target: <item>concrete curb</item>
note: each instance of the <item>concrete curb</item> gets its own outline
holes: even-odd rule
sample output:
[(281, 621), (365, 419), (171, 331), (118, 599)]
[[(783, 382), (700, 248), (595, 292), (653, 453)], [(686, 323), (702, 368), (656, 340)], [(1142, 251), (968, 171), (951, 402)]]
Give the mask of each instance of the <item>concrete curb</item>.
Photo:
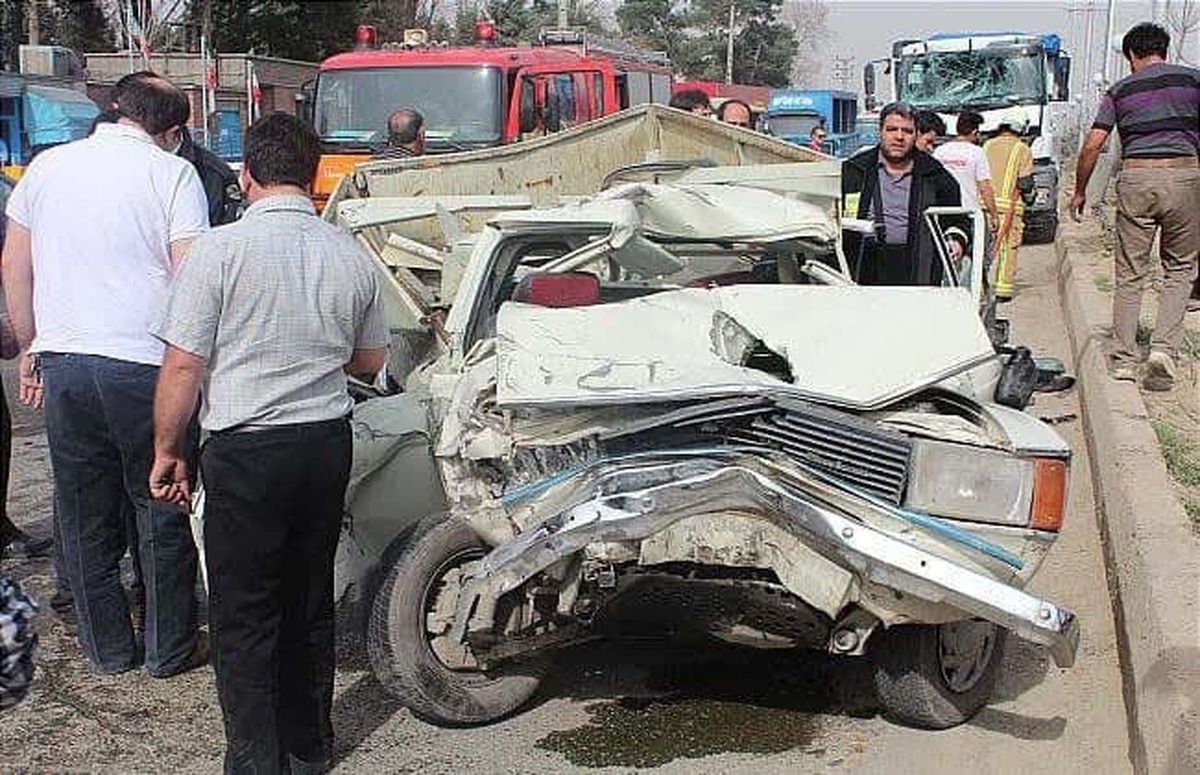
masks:
[(1170, 479), (1144, 403), (1135, 384), (1114, 381), (1107, 376), (1105, 354), (1112, 304), (1096, 286), (1092, 266), (1071, 251), (1060, 231), (1058, 246), (1060, 294), (1070, 332), (1111, 591), (1113, 596), (1130, 738), (1130, 758), (1136, 772), (1155, 773), (1200, 772), (1200, 553)]

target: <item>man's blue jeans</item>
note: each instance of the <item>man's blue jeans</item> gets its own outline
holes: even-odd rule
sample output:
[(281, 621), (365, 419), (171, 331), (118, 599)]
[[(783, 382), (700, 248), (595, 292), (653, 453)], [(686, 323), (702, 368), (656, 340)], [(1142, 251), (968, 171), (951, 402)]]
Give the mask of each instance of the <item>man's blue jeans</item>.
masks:
[(119, 673), (136, 667), (138, 660), (126, 597), (120, 579), (119, 563), (128, 545), (122, 507), (128, 502), (136, 513), (137, 547), (146, 590), (145, 667), (151, 676), (168, 676), (185, 667), (197, 642), (197, 610), (195, 591), (197, 556), (191, 536), (188, 515), (176, 507), (152, 501), (147, 487), (153, 452), (153, 399), (158, 367), (91, 355), (46, 353), (41, 358), (45, 397), (45, 413), (66, 568), (76, 603), (81, 643), (96, 672)]

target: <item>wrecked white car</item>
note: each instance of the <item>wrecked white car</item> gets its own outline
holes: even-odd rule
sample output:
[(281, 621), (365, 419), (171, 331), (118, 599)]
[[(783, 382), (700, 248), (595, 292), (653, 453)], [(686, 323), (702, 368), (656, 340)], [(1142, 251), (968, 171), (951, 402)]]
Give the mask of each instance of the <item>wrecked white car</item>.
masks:
[[(403, 391), (362, 401), (355, 412), (356, 456), (338, 562), (338, 589), (368, 605), (367, 641), (372, 668), (383, 685), (416, 713), (441, 724), (483, 723), (514, 712), (536, 692), (552, 649), (635, 626), (620, 611), (649, 611), (638, 623), (665, 633), (700, 631), (725, 641), (763, 648), (816, 649), (874, 659), (879, 697), (889, 717), (939, 729), (963, 722), (988, 701), (1001, 661), (1006, 633), (1046, 646), (1059, 666), (1072, 665), (1079, 636), (1073, 613), (1023, 590), (1057, 536), (1066, 504), (1071, 450), (1048, 425), (993, 400), (1002, 365), (980, 320), (978, 299), (963, 288), (863, 288), (845, 280), (832, 208), (766, 187), (720, 184), (709, 170), (668, 185), (632, 183), (560, 208), (501, 211), (459, 254), (462, 261), (429, 328), (408, 330), (392, 375)], [(431, 290), (398, 316), (438, 301)]]

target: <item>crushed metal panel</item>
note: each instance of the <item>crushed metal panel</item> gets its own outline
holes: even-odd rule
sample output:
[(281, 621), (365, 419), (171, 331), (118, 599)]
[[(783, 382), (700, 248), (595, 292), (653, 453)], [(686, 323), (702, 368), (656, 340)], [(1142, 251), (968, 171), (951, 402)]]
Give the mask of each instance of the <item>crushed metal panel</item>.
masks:
[(773, 570), (786, 589), (833, 619), (851, 600), (856, 583), (853, 574), (832, 562), (805, 544), (795, 535), (762, 518), (738, 514), (723, 514), (718, 516), (709, 515), (686, 518), (643, 540), (640, 547), (639, 564), (646, 565), (673, 562), (684, 562), (732, 567), (751, 567)]
[(614, 199), (631, 201), (636, 206), (642, 233), (651, 237), (700, 241), (726, 241), (766, 243), (789, 239), (806, 238), (830, 243), (839, 236), (838, 227), (826, 211), (817, 205), (764, 190), (716, 185), (667, 186), (640, 184), (625, 185), (605, 192), (596, 200)]
[(527, 194), (536, 205), (552, 204), (563, 195), (590, 195), (601, 189), (605, 177), (615, 169), (651, 161), (674, 160), (702, 160), (723, 165), (809, 162), (826, 157), (770, 137), (656, 105), (642, 105), (550, 136), (488, 149), (399, 160), (378, 160), (357, 165), (353, 176), (359, 185), (346, 187), (345, 196), (353, 196), (360, 189), (369, 197), (501, 194)]
[[(957, 289), (790, 286), (737, 286), (728, 288), (672, 290), (623, 302), (582, 308), (552, 309), (512, 303), (503, 305), (498, 316), (498, 403), (503, 406), (529, 406), (640, 403), (758, 392), (775, 392), (858, 409), (878, 408), (996, 356), (968, 294)], [(791, 369), (794, 384), (732, 361), (737, 346), (723, 342), (740, 328), (786, 360)]]

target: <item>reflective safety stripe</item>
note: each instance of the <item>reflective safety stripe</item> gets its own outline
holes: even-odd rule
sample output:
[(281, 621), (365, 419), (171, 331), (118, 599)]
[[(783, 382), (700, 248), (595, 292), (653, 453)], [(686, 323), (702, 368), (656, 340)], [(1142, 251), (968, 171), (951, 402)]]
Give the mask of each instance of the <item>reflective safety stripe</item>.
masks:
[(861, 197), (861, 192), (850, 192), (845, 195), (845, 199), (843, 207), (843, 218), (847, 218), (854, 219), (858, 218), (858, 213)]
[[(1015, 190), (1017, 178), (1018, 152), (1022, 144), (1018, 139), (1013, 143), (1009, 153), (1002, 185), (1000, 189), (1001, 194), (995, 197), (997, 208), (1002, 211), (1012, 210), (1016, 215), (1020, 215), (1024, 212), (1025, 206), (1024, 201)], [(1009, 193), (1017, 194), (1010, 199)]]

